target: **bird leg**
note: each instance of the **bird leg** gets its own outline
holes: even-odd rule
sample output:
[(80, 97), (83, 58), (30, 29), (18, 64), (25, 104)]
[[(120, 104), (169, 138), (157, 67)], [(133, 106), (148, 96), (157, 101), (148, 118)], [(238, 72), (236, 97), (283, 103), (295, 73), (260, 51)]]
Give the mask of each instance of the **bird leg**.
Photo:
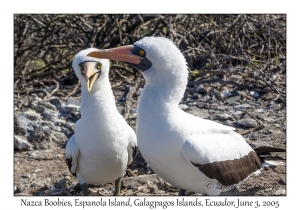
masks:
[(88, 187), (86, 183), (85, 183), (81, 185), (81, 188), (83, 192), (84, 196), (89, 196)]
[(185, 190), (183, 189), (179, 189), (178, 196), (185, 196)]
[(121, 188), (121, 177), (119, 177), (115, 182), (115, 187), (114, 196), (120, 196), (121, 192), (120, 194)]

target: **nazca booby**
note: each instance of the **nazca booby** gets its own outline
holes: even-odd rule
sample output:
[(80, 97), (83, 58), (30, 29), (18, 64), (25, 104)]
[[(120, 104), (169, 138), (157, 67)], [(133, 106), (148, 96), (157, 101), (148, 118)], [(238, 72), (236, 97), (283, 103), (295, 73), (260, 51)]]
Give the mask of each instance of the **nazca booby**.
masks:
[(185, 190), (210, 195), (218, 195), (223, 191), (228, 190), (232, 186), (240, 183), (253, 173), (257, 174), (262, 167), (260, 158), (253, 149), (249, 146), (241, 135), (235, 132), (235, 128), (227, 126), (208, 120), (203, 119), (192, 115), (185, 112), (178, 107), (180, 101), (184, 94), (187, 83), (188, 75), (187, 64), (185, 58), (173, 42), (166, 38), (160, 37), (145, 37), (131, 45), (110, 49), (92, 51), (88, 56), (122, 61), (142, 71), (145, 79), (146, 83), (138, 99), (137, 118), (137, 126), (136, 130), (139, 148), (143, 156), (152, 169), (161, 177), (172, 185), (180, 189), (179, 194), (183, 195)]
[(110, 62), (106, 59), (99, 59), (88, 57), (86, 55), (96, 49), (90, 48), (81, 51), (76, 55), (73, 61), (72, 66), (77, 76), (81, 83), (81, 118), (76, 122), (75, 129), (75, 133), (68, 141), (66, 147), (66, 159), (70, 172), (77, 177), (83, 191), (84, 195), (88, 195), (87, 184), (101, 184), (115, 181), (115, 190), (114, 195), (120, 195), (121, 178), (124, 174), (128, 165), (132, 163), (137, 151), (137, 142), (135, 133), (118, 111), (115, 104), (115, 100), (109, 80), (109, 70)]

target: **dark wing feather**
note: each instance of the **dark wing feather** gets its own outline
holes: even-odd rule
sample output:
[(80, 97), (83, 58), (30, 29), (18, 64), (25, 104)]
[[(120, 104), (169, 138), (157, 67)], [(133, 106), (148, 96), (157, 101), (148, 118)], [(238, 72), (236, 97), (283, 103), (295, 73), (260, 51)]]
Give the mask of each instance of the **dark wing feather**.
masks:
[(73, 176), (77, 177), (76, 173), (72, 173), (71, 169), (72, 165), (72, 158), (66, 158), (66, 163), (70, 172)]
[(211, 179), (215, 179), (219, 181), (222, 185), (227, 186), (233, 185), (238, 183), (246, 178), (252, 173), (256, 171), (262, 167), (260, 160), (256, 153), (252, 150), (249, 154), (239, 159), (230, 160), (214, 162), (213, 163), (201, 164), (196, 164), (192, 162), (193, 165), (197, 167), (201, 171), (208, 177)]
[(137, 146), (133, 146), (132, 148), (131, 146), (132, 152), (132, 159), (133, 157), (132, 162), (127, 166), (130, 167), (132, 165), (136, 156), (138, 151), (138, 147)]

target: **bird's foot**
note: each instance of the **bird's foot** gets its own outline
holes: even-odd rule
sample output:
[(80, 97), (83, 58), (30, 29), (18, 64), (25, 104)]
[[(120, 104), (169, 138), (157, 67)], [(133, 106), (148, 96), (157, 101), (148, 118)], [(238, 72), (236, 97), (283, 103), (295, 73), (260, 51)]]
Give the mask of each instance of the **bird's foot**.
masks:
[(121, 177), (119, 177), (115, 182), (115, 187), (114, 196), (120, 196), (121, 194)]
[(89, 194), (88, 187), (86, 183), (85, 183), (81, 185), (81, 188), (83, 192), (84, 197), (85, 196), (89, 196)]
[(185, 196), (185, 192), (187, 192), (183, 189), (179, 189), (178, 196)]

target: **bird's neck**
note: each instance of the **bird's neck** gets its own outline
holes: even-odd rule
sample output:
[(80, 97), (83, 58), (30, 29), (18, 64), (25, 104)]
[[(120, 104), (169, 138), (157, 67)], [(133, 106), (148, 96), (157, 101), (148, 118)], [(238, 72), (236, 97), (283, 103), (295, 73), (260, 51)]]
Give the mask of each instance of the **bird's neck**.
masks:
[[(139, 98), (139, 103), (145, 103), (143, 102), (149, 103), (153, 106), (167, 107), (172, 106), (178, 106), (178, 105), (184, 94), (186, 88), (187, 82), (187, 72), (182, 73), (177, 76), (172, 75), (171, 77), (165, 76), (156, 76), (144, 74), (145, 80), (146, 78), (146, 83), (143, 89)], [(148, 107), (149, 105), (144, 104)]]
[(81, 94), (81, 112), (83, 117), (86, 114), (91, 112), (92, 110), (96, 113), (101, 114), (105, 112), (107, 112), (112, 109), (116, 109), (115, 103), (115, 99), (109, 82), (105, 83), (103, 83), (94, 89), (94, 86), (90, 93), (87, 92), (87, 89), (82, 87)]

